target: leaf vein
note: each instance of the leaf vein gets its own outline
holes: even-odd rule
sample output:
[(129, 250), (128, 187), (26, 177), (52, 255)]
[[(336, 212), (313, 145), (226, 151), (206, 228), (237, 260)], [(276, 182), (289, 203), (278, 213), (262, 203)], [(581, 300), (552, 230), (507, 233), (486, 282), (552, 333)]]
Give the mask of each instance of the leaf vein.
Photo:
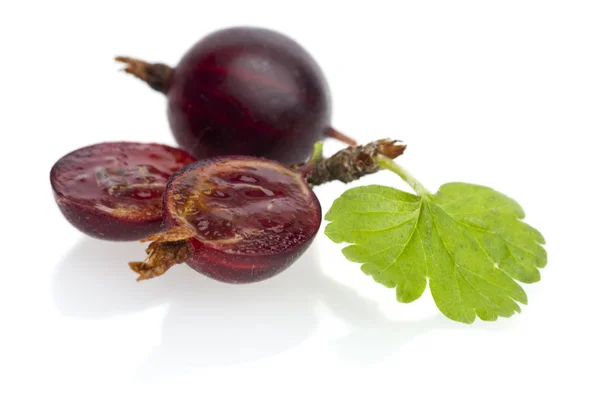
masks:
[[(491, 230), (472, 225), (469, 223), (463, 222), (459, 220), (454, 220), (459, 224), (467, 228), (471, 228), (479, 231), (497, 236), (503, 240), (508, 244), (513, 246), (528, 253), (536, 258), (540, 258), (542, 257), (529, 250), (514, 243), (507, 239), (502, 235), (498, 233)], [(453, 216), (448, 215), (451, 217)]]
[[(348, 229), (348, 231), (353, 232), (365, 232), (370, 233), (386, 231), (395, 229), (400, 227), (408, 223), (413, 220), (414, 220), (414, 217), (403, 221), (401, 223), (391, 226), (379, 229)], [(412, 212), (413, 213), (417, 212), (416, 211), (416, 210)]]
[[(359, 195), (364, 196), (374, 196), (383, 199), (383, 201), (395, 203), (414, 204), (418, 202), (417, 200), (413, 201), (404, 201), (400, 199), (392, 199), (387, 196), (381, 194), (370, 192), (365, 192), (367, 193), (362, 193)], [(356, 199), (351, 196), (352, 195), (347, 195), (347, 198)]]
[[(504, 203), (504, 204), (497, 206), (492, 207), (484, 208), (467, 213), (458, 212), (457, 215), (464, 216), (472, 215), (481, 213), (487, 211), (491, 211), (503, 208), (508, 207), (512, 204), (510, 203)], [(442, 208), (446, 207), (446, 204), (442, 205), (438, 205), (438, 207)], [(449, 216), (451, 214), (448, 210), (444, 209)]]
[(380, 272), (381, 273), (385, 272), (388, 269), (396, 263), (410, 242), (419, 223), (420, 218), (421, 214), (422, 205), (422, 201), (421, 201), (419, 206), (417, 218), (415, 221), (413, 228), (409, 236), (404, 245), (404, 246), (393, 261)]
[[(449, 249), (446, 243), (443, 238), (443, 236), (440, 232), (437, 220), (436, 214), (432, 211), (430, 206), (429, 210), (432, 216), (435, 228), (440, 239), (446, 251), (451, 258), (453, 263), (457, 266), (457, 263), (452, 253)], [(454, 279), (457, 289), (459, 296), (460, 302), (464, 302), (460, 285), (456, 276), (457, 267), (453, 268)]]

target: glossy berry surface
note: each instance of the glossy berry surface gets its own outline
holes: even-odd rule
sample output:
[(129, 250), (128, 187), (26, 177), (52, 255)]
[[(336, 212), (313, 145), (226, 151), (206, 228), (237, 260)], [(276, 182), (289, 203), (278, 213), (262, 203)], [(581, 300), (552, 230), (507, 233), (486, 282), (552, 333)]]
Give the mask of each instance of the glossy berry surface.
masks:
[(162, 196), (169, 177), (178, 170), (196, 160), (183, 150), (162, 145), (125, 142), (111, 142), (98, 144), (78, 149), (66, 155), (56, 162), (50, 173), (50, 179), (55, 199), (61, 211), (70, 223), (83, 232), (93, 237), (109, 240), (137, 240), (161, 230), (162, 222)]
[(269, 160), (238, 156), (214, 158), (197, 162), (175, 174), (169, 183), (165, 195), (166, 227), (186, 227), (192, 230), (195, 236), (190, 240), (194, 252), (186, 262), (194, 269), (215, 279), (232, 283), (245, 283), (259, 281), (275, 275), (290, 266), (309, 246), (318, 231), (321, 221), (321, 208), (317, 198), (299, 173), (295, 172), (279, 163)]
[(331, 111), (330, 94), (322, 71), (307, 51), (292, 39), (274, 31), (264, 29), (238, 27), (218, 31), (204, 38), (190, 49), (173, 71), (167, 91), (168, 101), (168, 117), (173, 134), (180, 145), (199, 159), (220, 155), (249, 155), (269, 158), (289, 165), (305, 161), (310, 155), (315, 142), (321, 140), (330, 133)]

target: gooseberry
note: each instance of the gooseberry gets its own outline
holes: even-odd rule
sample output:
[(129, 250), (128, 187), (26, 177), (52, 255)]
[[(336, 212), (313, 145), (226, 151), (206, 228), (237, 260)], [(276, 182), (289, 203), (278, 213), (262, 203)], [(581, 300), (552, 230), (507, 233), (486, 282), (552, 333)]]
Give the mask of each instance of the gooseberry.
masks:
[(95, 238), (118, 241), (129, 240), (137, 240), (160, 231), (162, 223), (162, 196), (168, 179), (174, 172), (195, 161), (186, 151), (163, 145), (126, 142), (107, 142), (93, 145), (78, 149), (64, 156), (53, 165), (50, 174), (50, 180), (56, 202), (62, 213), (71, 224), (81, 231)]
[(322, 71), (310, 54), (294, 40), (280, 33), (263, 28), (235, 27), (216, 31), (197, 42), (183, 57), (175, 69), (163, 64), (152, 64), (126, 57), (117, 57), (118, 61), (126, 63), (125, 71), (145, 81), (154, 89), (166, 94), (168, 103), (168, 118), (172, 132), (180, 146), (199, 159), (224, 155), (247, 155), (272, 159), (288, 165), (304, 162), (310, 155), (314, 144), (327, 136), (336, 138), (350, 145), (356, 145), (354, 141), (331, 127), (331, 103), (329, 89)]
[(310, 246), (321, 224), (321, 207), (317, 198), (306, 182), (302, 174), (277, 162), (267, 159), (241, 156), (227, 156), (201, 160), (188, 166), (174, 174), (168, 182), (163, 198), (163, 203), (166, 231), (150, 236), (146, 241), (152, 241), (147, 251), (148, 256), (144, 262), (131, 262), (130, 267), (140, 275), (139, 279), (148, 279), (162, 274), (174, 264), (185, 262), (195, 270), (212, 278), (229, 283), (245, 283), (258, 281), (274, 276), (288, 267)]

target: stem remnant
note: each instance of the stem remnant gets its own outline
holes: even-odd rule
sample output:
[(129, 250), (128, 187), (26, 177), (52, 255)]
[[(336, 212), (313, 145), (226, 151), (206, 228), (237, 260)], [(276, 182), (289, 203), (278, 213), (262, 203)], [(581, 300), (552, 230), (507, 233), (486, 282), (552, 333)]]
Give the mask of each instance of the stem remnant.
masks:
[(157, 91), (166, 94), (168, 90), (173, 70), (170, 66), (159, 63), (152, 64), (144, 61), (132, 58), (119, 56), (115, 58), (116, 61), (124, 63), (126, 65), (124, 69), (125, 72), (133, 75), (145, 82), (152, 88)]
[(130, 262), (129, 265), (132, 270), (139, 274), (138, 281), (149, 279), (162, 275), (172, 266), (187, 261), (193, 254), (193, 248), (188, 240), (195, 236), (195, 231), (185, 226), (173, 228), (167, 231), (151, 235), (140, 242), (151, 242), (149, 246), (146, 250), (147, 256), (145, 260), (140, 262)]
[(393, 159), (401, 155), (404, 151), (406, 147), (401, 141), (388, 139), (382, 139), (365, 145), (350, 147), (338, 152), (330, 158), (320, 160), (297, 167), (307, 178), (308, 183), (314, 186), (337, 180), (346, 183), (356, 180), (364, 176), (377, 172), (380, 168), (378, 157), (380, 155)]
[(330, 127), (326, 130), (326, 135), (331, 138), (337, 139), (337, 140), (350, 146), (356, 146), (357, 142), (353, 139), (338, 131)]

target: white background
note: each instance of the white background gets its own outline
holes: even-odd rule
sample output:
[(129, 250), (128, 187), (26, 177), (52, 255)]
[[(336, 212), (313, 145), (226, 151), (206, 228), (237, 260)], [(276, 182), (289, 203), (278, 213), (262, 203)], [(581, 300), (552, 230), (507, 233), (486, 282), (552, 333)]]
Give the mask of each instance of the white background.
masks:
[[(2, 253), (0, 351), (0, 396), (207, 397), (232, 396), (340, 396), (354, 393), (364, 396), (542, 396), (549, 393), (575, 397), (599, 397), (599, 292), (598, 139), (600, 132), (600, 8), (597, 1), (296, 1), (162, 1), (158, 2), (6, 1), (0, 5), (1, 93)], [(540, 283), (526, 287), (530, 302), (519, 315), (492, 323), (458, 324), (441, 316), (428, 292), (413, 305), (396, 304), (393, 291), (376, 284), (342, 256), (340, 248), (321, 233), (309, 251), (290, 269), (271, 280), (248, 286), (230, 286), (207, 279), (183, 265), (154, 280), (138, 284), (126, 261), (142, 258), (144, 246), (138, 243), (107, 243), (86, 238), (63, 219), (53, 202), (48, 176), (52, 164), (66, 152), (96, 142), (114, 140), (174, 142), (167, 126), (164, 98), (120, 71), (112, 57), (122, 54), (175, 65), (192, 43), (213, 30), (231, 25), (257, 25), (279, 30), (297, 39), (317, 59), (327, 75), (334, 98), (334, 126), (363, 142), (389, 136), (405, 140), (409, 148), (401, 160), (431, 191), (449, 180), (489, 185), (517, 199), (527, 211), (527, 221), (545, 234), (550, 259)], [(315, 189), (325, 211), (345, 188), (340, 182)], [(408, 188), (396, 176), (386, 172), (351, 185), (378, 183)], [(328, 155), (341, 146), (327, 141)]]

